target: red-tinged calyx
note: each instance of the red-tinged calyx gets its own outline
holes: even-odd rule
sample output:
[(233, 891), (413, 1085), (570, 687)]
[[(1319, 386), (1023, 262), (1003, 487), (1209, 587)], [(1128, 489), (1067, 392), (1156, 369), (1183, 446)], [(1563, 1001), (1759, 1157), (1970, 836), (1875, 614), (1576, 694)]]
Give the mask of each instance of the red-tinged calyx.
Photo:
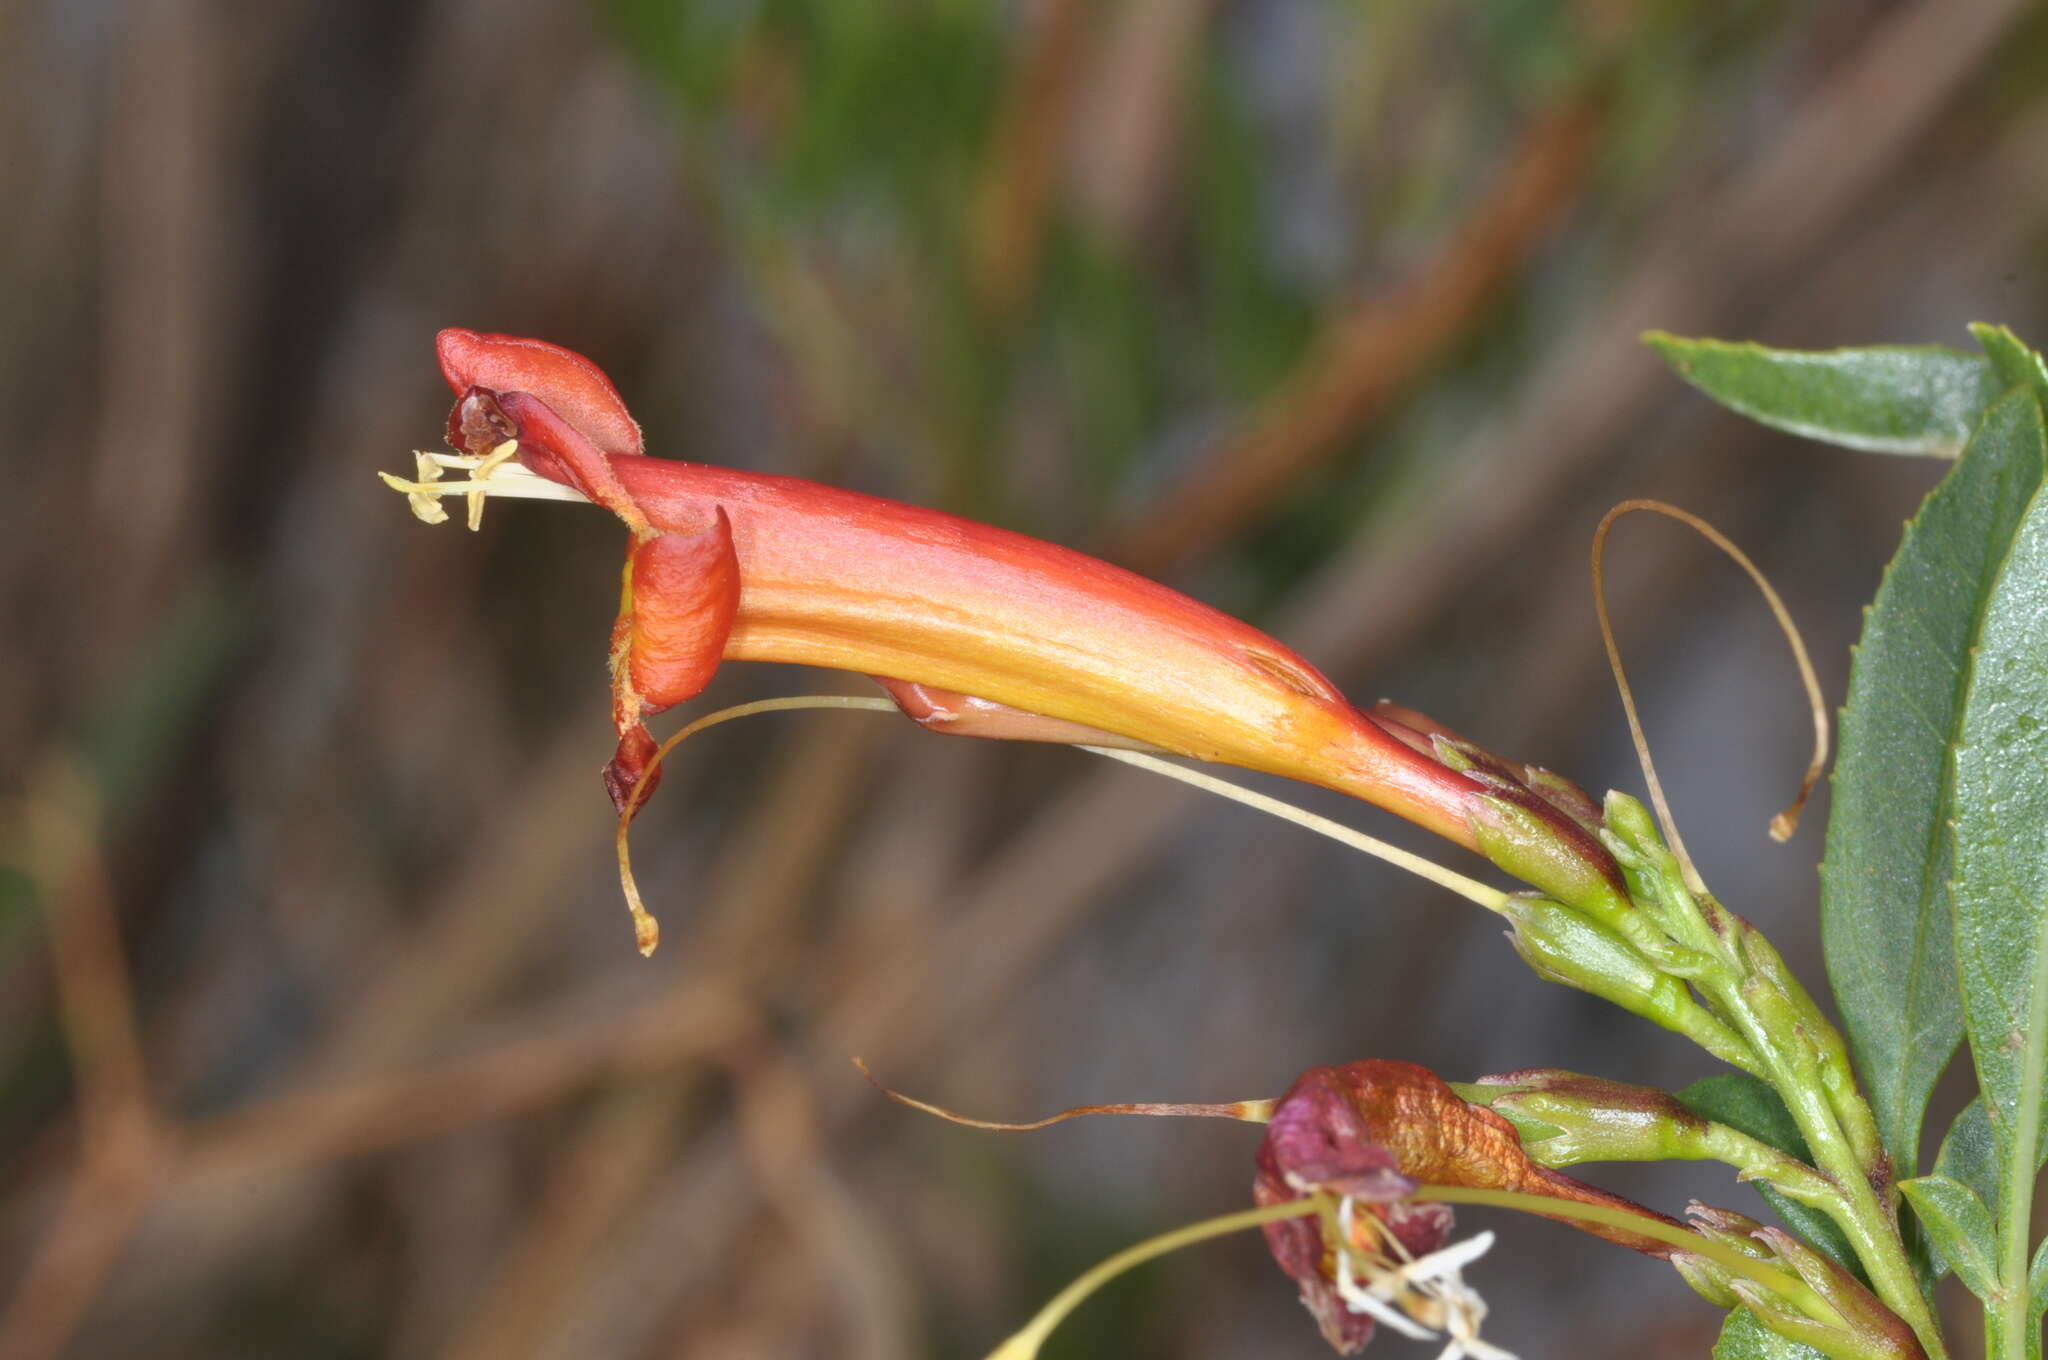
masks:
[(1466, 775), (1487, 792), (1469, 808), (1480, 850), (1498, 865), (1563, 902), (1601, 916), (1628, 908), (1628, 891), (1620, 866), (1598, 837), (1605, 820), (1598, 804), (1575, 783), (1540, 767), (1512, 761), (1474, 743), (1422, 713), (1382, 700), (1371, 709), (1370, 717), (1381, 729), (1419, 754), (1432, 755), (1443, 764)]

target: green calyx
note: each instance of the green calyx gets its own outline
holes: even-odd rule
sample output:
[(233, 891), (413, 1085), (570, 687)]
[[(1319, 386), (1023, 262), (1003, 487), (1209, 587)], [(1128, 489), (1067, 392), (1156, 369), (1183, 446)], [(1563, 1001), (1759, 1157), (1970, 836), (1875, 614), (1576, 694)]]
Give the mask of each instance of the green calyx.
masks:
[(1514, 1124), (1526, 1151), (1545, 1166), (1561, 1168), (1586, 1162), (1698, 1159), (1707, 1123), (1664, 1091), (1559, 1070), (1543, 1069), (1480, 1078), (1467, 1098), (1493, 1109)]
[(1535, 808), (1504, 794), (1492, 793), (1476, 796), (1469, 819), (1481, 852), (1498, 867), (1565, 904), (1613, 928), (1621, 928), (1621, 919), (1635, 910), (1614, 875), (1613, 862), (1589, 832), (1565, 819), (1562, 813), (1539, 803)]

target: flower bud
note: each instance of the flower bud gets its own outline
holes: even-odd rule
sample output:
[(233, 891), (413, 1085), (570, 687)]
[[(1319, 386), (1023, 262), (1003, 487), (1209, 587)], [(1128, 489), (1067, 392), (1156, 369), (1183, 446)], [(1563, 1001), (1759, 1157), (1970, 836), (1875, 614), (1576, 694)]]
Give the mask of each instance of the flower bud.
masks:
[(1731, 1211), (1695, 1203), (1687, 1210), (1695, 1228), (1714, 1240), (1774, 1266), (1790, 1269), (1806, 1289), (1798, 1300), (1778, 1294), (1697, 1256), (1676, 1262), (1682, 1275), (1703, 1296), (1720, 1304), (1727, 1295), (1749, 1309), (1768, 1330), (1842, 1360), (1925, 1360), (1925, 1352), (1911, 1328), (1840, 1264), (1793, 1235)]
[[(1509, 939), (1526, 963), (1542, 978), (1588, 992), (1693, 1040), (1716, 1056), (1747, 1069), (1755, 1060), (1744, 1040), (1697, 1001), (1680, 978), (1662, 970), (1629, 941), (1597, 919), (1545, 898), (1519, 893), (1507, 899), (1506, 913), (1515, 928)], [(1624, 920), (1640, 929), (1646, 922)]]
[(1534, 1069), (1479, 1078), (1465, 1093), (1515, 1124), (1528, 1153), (1542, 1164), (1556, 1168), (1592, 1161), (1690, 1160), (1707, 1155), (1702, 1147), (1709, 1125), (1665, 1091), (1553, 1069)]
[(1640, 801), (1617, 791), (1610, 791), (1604, 805), (1606, 832), (1600, 837), (1619, 865), (1629, 893), (1638, 903), (1659, 913), (1675, 908), (1690, 897), (1677, 859), (1667, 847), (1653, 818)]

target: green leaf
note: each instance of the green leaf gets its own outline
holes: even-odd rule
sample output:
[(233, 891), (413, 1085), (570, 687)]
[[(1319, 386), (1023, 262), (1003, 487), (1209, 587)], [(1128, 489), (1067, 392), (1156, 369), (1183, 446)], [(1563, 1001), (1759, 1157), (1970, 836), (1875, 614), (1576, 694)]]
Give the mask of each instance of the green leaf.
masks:
[[(2041, 1138), (2041, 1098), (2048, 1071), (2048, 839), (2048, 597), (2048, 499), (2034, 497), (1987, 600), (1955, 763), (1955, 914), (1966, 1023), (2001, 1164), (2034, 1156)], [(2044, 437), (2040, 407), (2030, 391), (2018, 391), (1994, 408), (1979, 436), (2042, 456)]]
[(1772, 428), (1859, 450), (1953, 458), (1967, 440), (1978, 416), (2006, 387), (1985, 358), (1938, 346), (1899, 346), (1798, 352), (1708, 339), (1689, 340), (1654, 331), (1644, 337), (1682, 377), (1719, 402)]
[(1719, 1074), (1695, 1082), (1676, 1093), (1678, 1100), (1695, 1114), (1728, 1126), (1808, 1163), (1812, 1155), (1791, 1114), (1771, 1086), (1755, 1077), (1740, 1072)]
[(2048, 405), (2048, 363), (2006, 327), (1974, 323), (1969, 328), (1984, 351), (2001, 384), (2007, 387), (2026, 386), (2033, 389), (2038, 399)]
[[(1771, 1086), (1752, 1076), (1740, 1072), (1720, 1074), (1697, 1081), (1677, 1093), (1677, 1099), (1694, 1114), (1728, 1126), (1810, 1164), (1811, 1152), (1791, 1115)], [(1788, 1198), (1769, 1184), (1754, 1182), (1755, 1188), (1790, 1229), (1863, 1279), (1864, 1270), (1851, 1244), (1836, 1223), (1823, 1212)]]
[(1769, 1330), (1749, 1309), (1739, 1308), (1728, 1314), (1712, 1352), (1713, 1360), (1825, 1360), (1822, 1352), (1802, 1343), (1785, 1338)]
[[(1998, 1200), (2000, 1181), (1998, 1155), (1990, 1125), (1981, 1099), (1973, 1099), (1958, 1116), (1943, 1139), (1935, 1164), (1935, 1174), (1962, 1183), (1987, 1205)], [(2044, 1139), (2036, 1154), (2036, 1173), (2048, 1160), (2048, 1139)], [(2036, 1255), (2034, 1269), (2037, 1273), (2044, 1268), (2044, 1253), (2048, 1253), (2048, 1244), (2044, 1244), (2043, 1252)], [(2044, 1298), (2039, 1290), (2032, 1290), (2037, 1308)]]
[[(2027, 1230), (2043, 1133), (2043, 1098), (2048, 1092), (2048, 584), (2048, 496), (2037, 495), (2020, 524), (1987, 603), (1955, 763), (1953, 888), (1957, 952), (1966, 1026), (2000, 1167), (2000, 1194), (1993, 1202), (1998, 1220), (2000, 1296), (1987, 1323), (1993, 1355), (2039, 1354), (2039, 1326), (2029, 1329), (2023, 1275), (2027, 1268)], [(1989, 413), (1979, 438), (2000, 437), (2041, 450), (2047, 444), (2040, 405), (2030, 387), (2016, 390)]]
[(2022, 406), (1999, 406), (1919, 511), (1883, 579), (1856, 650), (1844, 709), (1821, 883), (1822, 934), (1830, 981), (1883, 1138), (1901, 1177), (1917, 1173), (1921, 1125), (1930, 1093), (1963, 1035), (1962, 1013), (1954, 977), (1950, 897), (1952, 772), (1949, 755), (1962, 726), (1970, 657), (2005, 550), (2044, 474), (2043, 452), (2014, 423)]
[(1987, 1300), (1996, 1283), (1995, 1263), (1996, 1233), (1989, 1209), (1977, 1192), (1960, 1182), (1937, 1174), (1904, 1181), (1898, 1186), (1915, 1211), (1940, 1254), (1966, 1287), (1979, 1297)]
[(1935, 1164), (1935, 1173), (1957, 1181), (1970, 1188), (1988, 1204), (1997, 1199), (1999, 1179), (1996, 1148), (1981, 1099), (1973, 1099), (1958, 1116), (1942, 1141)]

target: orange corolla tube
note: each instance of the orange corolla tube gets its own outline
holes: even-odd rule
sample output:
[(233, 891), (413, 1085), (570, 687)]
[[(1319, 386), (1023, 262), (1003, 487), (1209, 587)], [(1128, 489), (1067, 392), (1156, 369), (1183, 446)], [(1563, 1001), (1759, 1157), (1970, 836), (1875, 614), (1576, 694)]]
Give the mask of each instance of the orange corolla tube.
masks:
[(1290, 777), (1364, 798), (1469, 848), (1476, 844), (1469, 816), (1482, 785), (1397, 737), (1348, 702), (1312, 664), (1264, 633), (1153, 581), (1063, 547), (940, 512), (792, 478), (644, 457), (639, 429), (607, 377), (584, 357), (545, 342), (450, 329), (437, 338), (442, 369), (457, 397), (448, 438), (464, 457), (437, 461), (477, 474), (465, 484), (396, 483), (416, 496), (488, 494), (512, 478), (484, 472), (514, 455), (527, 473), (616, 513), (632, 535), (612, 649), (614, 717), (621, 740), (605, 779), (623, 809), (655, 750), (642, 719), (701, 691), (722, 659), (799, 663), (871, 674), (912, 718), (935, 730), (998, 737), (1138, 746)]

